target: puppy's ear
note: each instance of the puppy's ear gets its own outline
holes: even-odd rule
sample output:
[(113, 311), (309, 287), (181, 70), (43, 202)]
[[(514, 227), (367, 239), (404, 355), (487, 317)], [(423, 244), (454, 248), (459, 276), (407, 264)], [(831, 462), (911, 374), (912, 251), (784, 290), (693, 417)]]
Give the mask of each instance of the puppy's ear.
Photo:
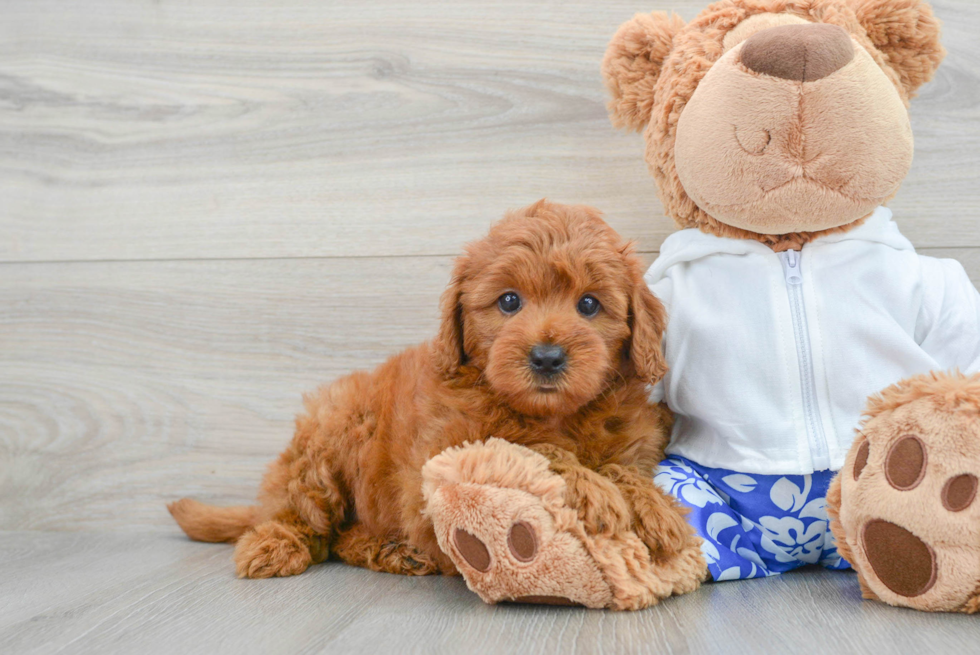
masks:
[(664, 306), (651, 292), (643, 279), (639, 261), (633, 256), (629, 254), (632, 284), (630, 299), (630, 315), (629, 319), (631, 335), (627, 346), (629, 358), (638, 377), (649, 384), (655, 384), (663, 378), (667, 371), (667, 366), (662, 349), (662, 339), (667, 323), (667, 315)]
[(433, 342), (435, 363), (438, 371), (447, 378), (453, 376), (466, 361), (463, 332), (462, 284), (467, 268), (466, 258), (462, 257), (456, 260), (450, 284), (440, 298), (441, 322), (437, 336)]
[(608, 104), (611, 120), (616, 127), (639, 131), (649, 123), (654, 99), (654, 88), (665, 60), (671, 51), (673, 38), (684, 26), (684, 22), (678, 15), (654, 12), (650, 14), (638, 14), (620, 27), (608, 45), (602, 65), (602, 72), (605, 83), (612, 96)]
[(914, 96), (917, 89), (923, 84), (930, 81), (946, 53), (940, 42), (941, 23), (934, 15), (930, 6), (921, 0), (849, 0), (857, 18), (875, 47), (884, 54), (888, 64), (899, 76), (901, 83), (910, 98)]

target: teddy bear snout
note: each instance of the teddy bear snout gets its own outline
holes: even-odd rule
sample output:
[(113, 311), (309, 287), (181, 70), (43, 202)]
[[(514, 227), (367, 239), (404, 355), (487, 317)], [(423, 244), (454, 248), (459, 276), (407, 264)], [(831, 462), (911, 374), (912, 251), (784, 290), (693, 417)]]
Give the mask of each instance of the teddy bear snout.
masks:
[(854, 46), (848, 33), (839, 26), (827, 24), (790, 24), (765, 29), (749, 37), (743, 45), (740, 55), (742, 64), (750, 70), (770, 76), (794, 81), (805, 82), (819, 80), (841, 69), (854, 58)]

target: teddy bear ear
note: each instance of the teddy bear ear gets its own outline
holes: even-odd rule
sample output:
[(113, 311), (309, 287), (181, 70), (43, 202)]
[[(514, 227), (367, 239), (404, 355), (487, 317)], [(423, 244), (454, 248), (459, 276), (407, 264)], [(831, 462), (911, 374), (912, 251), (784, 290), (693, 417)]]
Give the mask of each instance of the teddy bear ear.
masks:
[(614, 126), (639, 131), (643, 129), (650, 120), (654, 96), (654, 88), (665, 60), (671, 51), (673, 38), (684, 26), (684, 22), (678, 15), (661, 12), (654, 12), (650, 14), (638, 14), (619, 28), (607, 48), (602, 65), (602, 71), (605, 83), (612, 96), (608, 106)]
[(889, 66), (899, 75), (900, 81), (910, 98), (914, 96), (917, 89), (930, 80), (946, 53), (940, 42), (941, 23), (935, 16), (930, 6), (921, 0), (851, 0), (855, 15), (875, 47), (884, 55)]

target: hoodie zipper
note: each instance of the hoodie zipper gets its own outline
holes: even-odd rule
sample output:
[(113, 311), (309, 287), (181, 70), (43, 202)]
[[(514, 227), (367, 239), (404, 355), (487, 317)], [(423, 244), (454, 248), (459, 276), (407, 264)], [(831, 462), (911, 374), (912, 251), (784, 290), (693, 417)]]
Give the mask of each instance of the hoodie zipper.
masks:
[(830, 469), (829, 451), (820, 413), (816, 389), (816, 377), (814, 372), (812, 347), (809, 335), (803, 288), (802, 251), (788, 250), (778, 254), (782, 264), (789, 301), (801, 379), (802, 397), (806, 428), (812, 463), (814, 471)]

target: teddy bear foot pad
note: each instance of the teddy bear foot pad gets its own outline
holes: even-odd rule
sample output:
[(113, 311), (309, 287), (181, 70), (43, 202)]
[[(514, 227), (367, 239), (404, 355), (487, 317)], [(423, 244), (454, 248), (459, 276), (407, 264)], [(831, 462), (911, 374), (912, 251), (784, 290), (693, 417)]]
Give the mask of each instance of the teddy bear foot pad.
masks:
[(526, 603), (620, 609), (638, 609), (655, 604), (662, 598), (698, 588), (705, 566), (697, 544), (665, 563), (651, 561), (648, 547), (633, 533), (594, 535), (585, 531), (576, 511), (565, 504), (565, 481), (549, 469), (549, 461), (535, 451), (493, 438), (485, 442), (448, 450), (429, 461), (423, 470), (426, 511), (433, 522), (440, 547), (452, 559), (470, 588), (488, 603)]
[(869, 407), (869, 417), (828, 497), (838, 543), (845, 542), (845, 556), (858, 571), (864, 597), (922, 610), (974, 613), (980, 610), (980, 557), (976, 556), (980, 539), (980, 504), (976, 500), (980, 465), (980, 378), (932, 374), (908, 380), (887, 390)]

